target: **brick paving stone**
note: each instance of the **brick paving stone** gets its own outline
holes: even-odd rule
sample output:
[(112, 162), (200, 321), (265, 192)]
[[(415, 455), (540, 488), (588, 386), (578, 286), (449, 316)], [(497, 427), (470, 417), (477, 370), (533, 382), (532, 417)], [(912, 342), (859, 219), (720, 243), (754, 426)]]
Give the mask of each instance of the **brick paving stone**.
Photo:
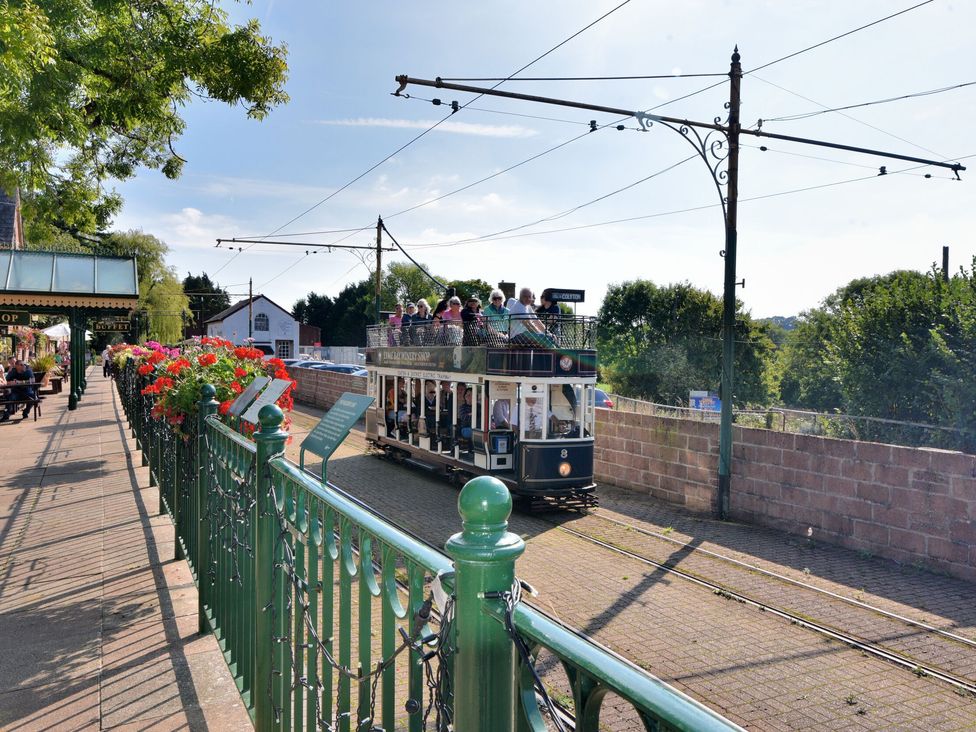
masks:
[[(867, 730), (940, 729), (976, 728), (976, 702), (929, 678), (918, 679), (908, 671), (858, 651), (766, 613), (730, 600), (561, 532), (535, 517), (515, 514), (509, 528), (526, 539), (528, 549), (518, 564), (519, 575), (541, 590), (536, 604), (746, 727), (758, 729), (863, 729)], [(672, 536), (841, 594), (859, 593), (865, 602), (942, 627), (969, 632), (976, 627), (976, 590), (970, 585), (836, 548), (775, 532), (703, 519), (624, 491), (601, 489), (601, 511), (661, 532), (670, 526)], [(456, 508), (457, 492), (438, 479), (364, 454), (362, 433), (352, 433), (330, 462), (329, 479), (437, 546), (460, 528)], [(297, 457), (302, 432), (311, 428), (320, 413), (303, 406), (293, 414), (295, 440), (290, 453)], [(850, 694), (864, 701), (865, 715), (844, 700)]]
[(76, 412), (67, 411), (67, 395), (49, 397), (39, 422), (14, 420), (0, 425), (0, 561), (0, 729), (22, 732), (37, 730), (242, 730), (251, 724), (214, 637), (197, 634), (197, 597), (186, 562), (174, 560), (174, 533), (169, 518), (157, 516), (158, 498), (127, 429), (113, 386), (91, 370), (89, 384)]

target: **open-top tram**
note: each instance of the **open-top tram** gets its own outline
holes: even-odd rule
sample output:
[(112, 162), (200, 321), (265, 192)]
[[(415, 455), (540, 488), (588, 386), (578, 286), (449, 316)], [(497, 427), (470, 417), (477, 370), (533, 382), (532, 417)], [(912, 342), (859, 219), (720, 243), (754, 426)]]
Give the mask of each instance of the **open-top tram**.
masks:
[(503, 481), (519, 504), (534, 510), (552, 506), (584, 508), (597, 505), (593, 472), (594, 403), (596, 376), (595, 319), (576, 316), (537, 317), (530, 330), (513, 316), (493, 321), (430, 323), (402, 327), (386, 325), (369, 327), (367, 344), (368, 394), (375, 399), (366, 416), (367, 440), (393, 458), (433, 468), (461, 482), (473, 475), (492, 475)]

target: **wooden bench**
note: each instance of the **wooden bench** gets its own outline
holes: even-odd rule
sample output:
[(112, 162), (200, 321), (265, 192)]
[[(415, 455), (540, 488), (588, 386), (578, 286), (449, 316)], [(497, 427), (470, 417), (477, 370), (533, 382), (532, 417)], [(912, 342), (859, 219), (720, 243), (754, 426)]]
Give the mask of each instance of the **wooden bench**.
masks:
[[(26, 405), (26, 408), (33, 411), (35, 423), (41, 412), (40, 407), (40, 403), (44, 397), (38, 396), (31, 398), (24, 398), (18, 399), (7, 397), (0, 399), (0, 414), (6, 413), (6, 408), (11, 405)], [(15, 411), (23, 411), (19, 406)]]

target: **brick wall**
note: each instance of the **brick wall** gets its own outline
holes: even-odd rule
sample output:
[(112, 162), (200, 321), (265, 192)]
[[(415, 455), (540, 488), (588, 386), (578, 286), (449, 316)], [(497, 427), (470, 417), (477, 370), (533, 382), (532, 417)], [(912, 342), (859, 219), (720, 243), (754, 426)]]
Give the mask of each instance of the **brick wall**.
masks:
[(316, 369), (288, 367), (289, 375), (297, 382), (295, 397), (297, 401), (319, 408), (326, 409), (332, 407), (344, 391), (358, 394), (365, 394), (367, 378), (346, 374), (315, 370)]
[[(733, 518), (780, 529), (910, 564), (919, 564), (976, 582), (976, 456), (947, 451), (902, 447), (736, 427), (734, 433), (731, 511)], [(629, 488), (698, 512), (713, 512), (716, 507), (719, 425), (598, 409), (595, 465), (597, 481)]]

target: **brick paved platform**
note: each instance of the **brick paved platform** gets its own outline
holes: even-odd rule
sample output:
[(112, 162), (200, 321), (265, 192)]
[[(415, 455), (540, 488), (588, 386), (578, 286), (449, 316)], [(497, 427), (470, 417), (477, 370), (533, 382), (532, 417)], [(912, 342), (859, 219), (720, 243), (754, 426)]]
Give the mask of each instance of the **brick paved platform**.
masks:
[[(534, 603), (747, 728), (763, 730), (976, 730), (976, 699), (939, 680), (924, 677), (785, 620), (587, 542), (558, 528), (552, 518), (515, 514), (509, 528), (524, 537), (528, 548), (518, 564), (518, 574), (541, 591)], [(583, 533), (598, 533), (609, 542), (643, 555), (651, 554), (695, 573), (711, 573), (732, 584), (749, 584), (749, 591), (788, 605), (797, 612), (860, 633), (948, 666), (971, 679), (976, 675), (976, 649), (929, 635), (880, 615), (745, 570), (736, 574), (727, 566), (707, 567), (700, 548), (976, 640), (976, 585), (767, 529), (714, 521), (677, 510), (628, 491), (605, 486), (600, 489), (601, 506), (592, 516), (564, 515), (556, 523)], [(457, 491), (436, 477), (365, 454), (363, 434), (354, 432), (330, 461), (329, 479), (427, 540), (438, 545), (458, 529)], [(301, 405), (293, 415), (291, 455), (295, 460), (303, 434), (313, 426), (321, 412)], [(673, 546), (620, 528), (606, 518), (668, 537)], [(631, 729), (625, 722), (609, 724), (610, 729)]]
[(142, 468), (110, 382), (91, 369), (88, 390), (75, 412), (67, 411), (67, 393), (46, 398), (39, 421), (15, 419), (0, 426), (0, 730), (165, 730), (188, 729), (233, 730), (250, 729), (250, 722), (213, 636), (197, 636), (196, 593), (185, 561), (174, 561), (173, 528), (167, 517), (158, 515), (158, 491), (148, 487), (148, 473)]

